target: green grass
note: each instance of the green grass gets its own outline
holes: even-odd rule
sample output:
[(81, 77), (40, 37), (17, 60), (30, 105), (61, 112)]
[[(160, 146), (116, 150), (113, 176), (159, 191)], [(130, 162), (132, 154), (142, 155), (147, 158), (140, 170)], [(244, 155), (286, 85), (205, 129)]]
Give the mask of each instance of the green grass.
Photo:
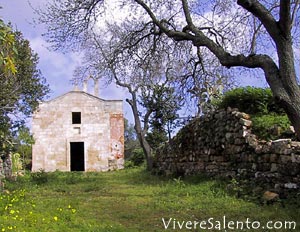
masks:
[[(297, 227), (295, 231), (299, 231), (300, 215), (299, 205), (286, 202), (282, 204), (276, 203), (272, 205), (257, 204), (248, 200), (239, 199), (229, 193), (224, 182), (202, 177), (190, 177), (183, 179), (164, 178), (151, 175), (141, 168), (102, 173), (66, 173), (60, 172), (48, 173), (28, 174), (14, 182), (7, 182), (6, 187), (9, 192), (3, 193), (0, 198), (0, 231), (37, 231), (41, 232), (48, 231), (129, 231), (225, 231), (217, 228), (206, 230), (189, 230), (185, 229), (179, 230), (178, 225), (175, 230), (171, 228), (173, 222), (190, 221), (199, 221), (211, 219), (216, 227), (225, 215), (228, 220), (237, 221), (244, 221), (248, 218), (252, 221), (258, 221), (263, 224), (268, 221), (297, 221)], [(172, 218), (169, 228), (165, 230), (163, 225), (162, 218), (167, 221)], [(260, 229), (254, 231), (273, 231)], [(273, 230), (277, 231), (292, 231), (290, 230)], [(230, 231), (241, 231), (239, 230), (226, 230)]]

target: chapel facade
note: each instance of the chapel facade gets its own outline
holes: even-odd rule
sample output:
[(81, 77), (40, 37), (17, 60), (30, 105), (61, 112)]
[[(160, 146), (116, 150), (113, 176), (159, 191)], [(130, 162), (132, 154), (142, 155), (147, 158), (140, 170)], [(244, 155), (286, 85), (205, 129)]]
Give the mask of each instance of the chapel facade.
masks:
[(32, 171), (36, 171), (43, 170), (47, 172), (56, 170), (65, 171), (106, 171), (124, 168), (124, 129), (123, 106), (122, 100), (105, 100), (98, 97), (98, 86), (96, 83), (94, 94), (87, 93), (86, 82), (82, 91), (76, 89), (49, 101), (40, 103), (38, 110), (34, 113), (32, 123), (32, 130), (35, 142), (32, 149)]

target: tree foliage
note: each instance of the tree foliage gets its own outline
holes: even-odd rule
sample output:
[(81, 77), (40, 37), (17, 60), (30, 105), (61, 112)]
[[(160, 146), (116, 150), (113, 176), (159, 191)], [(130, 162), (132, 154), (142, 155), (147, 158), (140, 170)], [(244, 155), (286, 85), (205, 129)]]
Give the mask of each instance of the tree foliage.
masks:
[[(114, 72), (118, 75), (120, 79), (131, 76), (131, 81), (137, 85), (140, 83), (141, 75), (145, 70), (159, 68), (162, 64), (162, 60), (166, 58), (168, 65), (165, 61), (165, 73), (168, 72), (176, 83), (176, 94), (180, 94), (192, 113), (196, 107), (197, 114), (200, 115), (203, 106), (207, 99), (203, 97), (203, 89), (211, 89), (216, 88), (216, 81), (218, 87), (226, 88), (232, 84), (230, 80), (231, 74), (231, 70), (222, 67), (216, 58), (210, 55), (207, 49), (199, 48), (195, 48), (192, 44), (183, 41), (179, 42), (171, 40), (164, 34), (160, 30), (144, 13), (136, 4), (127, 2), (117, 1), (110, 3), (110, 1), (89, 1), (81, 2), (70, 0), (57, 0), (47, 5), (48, 10), (37, 9), (39, 23), (45, 23), (48, 28), (46, 36), (53, 46), (54, 49), (83, 49), (85, 52), (85, 66), (76, 71), (76, 77), (85, 77), (91, 75), (104, 77), (108, 75), (107, 70), (103, 67), (107, 66), (107, 59), (103, 59), (103, 53), (109, 58), (110, 66), (114, 66)], [(174, 5), (170, 2), (166, 10), (164, 6), (160, 14), (161, 16), (166, 15), (171, 18), (179, 11), (178, 4)], [(91, 11), (89, 12), (85, 11), (88, 7)], [(101, 66), (102, 72), (98, 73)], [(169, 19), (173, 22), (175, 19)]]
[[(42, 100), (49, 91), (49, 89), (45, 81), (37, 67), (38, 59), (37, 54), (34, 53), (30, 47), (29, 41), (23, 38), (21, 32), (14, 32), (14, 36), (16, 41), (14, 45), (17, 52), (13, 58), (15, 60), (16, 72), (14, 75), (6, 75), (5, 70), (1, 69), (0, 71), (1, 75), (0, 84), (2, 90), (1, 93), (1, 101), (0, 110), (3, 115), (7, 116), (10, 114), (14, 114), (16, 115), (21, 113), (25, 115), (25, 116), (29, 116), (38, 105), (38, 101)], [(22, 115), (18, 115), (19, 117)]]
[(4, 23), (2, 19), (0, 19), (0, 45), (1, 49), (0, 56), (0, 66), (3, 73), (0, 75), (4, 75), (14, 74), (17, 72), (14, 58), (17, 53), (17, 50), (15, 46), (15, 36), (10, 27)]
[(146, 138), (149, 143), (153, 149), (157, 149), (162, 143), (167, 141), (171, 139), (171, 135), (173, 130), (178, 126), (179, 121), (179, 117), (178, 112), (182, 106), (182, 98), (176, 94), (174, 87), (166, 86), (167, 82), (161, 84), (157, 84), (153, 86), (144, 86), (143, 89), (140, 104), (147, 109), (149, 109), (154, 113), (150, 115), (149, 123), (150, 130), (147, 134)]
[(134, 152), (134, 150), (139, 149), (141, 149), (139, 142), (137, 138), (137, 135), (135, 131), (134, 126), (133, 124), (129, 123), (129, 122), (125, 117), (124, 124), (124, 147), (125, 159), (127, 159), (131, 157), (131, 156)]
[[(160, 16), (156, 12), (158, 8), (155, 8), (146, 2), (139, 0), (134, 1), (141, 6), (147, 13), (160, 30), (170, 38), (176, 41), (189, 41), (196, 47), (206, 47), (216, 56), (222, 65), (229, 68), (239, 66), (252, 69), (257, 68), (261, 69), (264, 73), (266, 80), (270, 86), (275, 97), (285, 110), (297, 133), (300, 140), (300, 90), (295, 67), (293, 39), (299, 44), (296, 40), (298, 31), (294, 25), (298, 25), (299, 19), (297, 12), (299, 11), (299, 1), (272, 1), (271, 4), (263, 1), (239, 0), (236, 2), (241, 8), (232, 7), (234, 3), (218, 4), (212, 4), (218, 12), (217, 16), (224, 16), (224, 22), (217, 24), (218, 20), (213, 20), (207, 24), (197, 21), (198, 9), (201, 9), (202, 1), (197, 1), (190, 5), (187, 0), (181, 0), (182, 12), (185, 22), (185, 26), (164, 23)], [(237, 41), (242, 34), (247, 35), (244, 45), (237, 43), (237, 47), (232, 42)], [(163, 5), (166, 3), (160, 2), (156, 5)], [(225, 12), (219, 11), (222, 7)], [(276, 45), (272, 49), (272, 44)], [(268, 49), (263, 45), (268, 45)]]
[(293, 138), (295, 137), (290, 128), (291, 124), (289, 120), (282, 107), (275, 100), (271, 90), (268, 88), (259, 88), (247, 86), (238, 88), (228, 91), (223, 95), (221, 99), (216, 105), (219, 107), (227, 109), (227, 107), (236, 108), (240, 111), (247, 113), (251, 115), (251, 120), (253, 123), (252, 128), (252, 132), (256, 135), (261, 139), (272, 140), (289, 137)]
[(20, 158), (22, 161), (22, 163), (26, 169), (31, 170), (32, 160), (32, 145), (34, 144), (34, 140), (32, 135), (30, 132), (29, 128), (28, 128), (25, 126), (24, 126), (20, 128), (17, 133), (14, 137), (15, 148), (14, 148), (16, 153), (20, 154)]
[[(8, 68), (3, 65), (0, 68), (0, 120), (1, 150), (8, 148), (11, 143), (12, 138), (9, 134), (24, 124), (26, 117), (30, 116), (37, 106), (39, 101), (43, 100), (49, 91), (48, 85), (43, 77), (37, 67), (38, 59), (37, 54), (34, 53), (30, 47), (29, 41), (23, 38), (22, 33), (17, 31), (13, 31), (7, 26), (6, 30), (10, 33), (10, 38), (13, 38), (13, 42), (5, 40), (1, 40), (2, 46), (0, 48), (0, 53), (10, 57), (11, 61), (13, 61), (14, 68)], [(8, 52), (8, 48), (13, 46), (12, 53)]]

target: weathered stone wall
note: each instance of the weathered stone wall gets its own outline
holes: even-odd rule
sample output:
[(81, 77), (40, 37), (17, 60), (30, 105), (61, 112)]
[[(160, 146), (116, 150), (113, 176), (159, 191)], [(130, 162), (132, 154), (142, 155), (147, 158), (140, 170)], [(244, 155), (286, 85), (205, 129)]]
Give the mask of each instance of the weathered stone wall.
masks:
[(12, 164), (11, 155), (9, 154), (7, 155), (6, 155), (0, 158), (0, 175), (5, 176), (3, 177), (8, 177), (8, 178), (12, 176)]
[[(50, 101), (41, 103), (37, 112), (33, 115), (32, 130), (35, 141), (33, 148), (32, 170), (35, 171), (42, 169), (46, 171), (53, 171), (57, 170), (66, 171), (71, 171), (71, 160), (70, 156), (71, 150), (71, 143), (77, 142), (84, 143), (84, 171), (104, 171), (123, 168), (124, 160), (124, 130), (123, 105), (121, 100), (104, 100), (82, 91), (72, 91), (68, 93)], [(72, 121), (72, 112), (81, 112), (81, 122), (74, 124)]]
[(0, 191), (3, 187), (3, 182), (1, 181), (5, 178), (10, 178), (12, 175), (12, 163), (11, 156), (9, 153), (8, 155), (4, 155), (0, 157)]
[(158, 152), (155, 162), (155, 168), (158, 173), (167, 174), (188, 175), (202, 173), (213, 175), (232, 176), (244, 176), (250, 178), (252, 177), (267, 182), (274, 187), (300, 188), (300, 142), (291, 141), (290, 139), (284, 139), (266, 142), (258, 140), (255, 135), (251, 134), (251, 127), (252, 123), (249, 115), (233, 109), (227, 109), (227, 111), (223, 110), (214, 112), (210, 114), (194, 120), (188, 125), (181, 129), (171, 143), (166, 145)]

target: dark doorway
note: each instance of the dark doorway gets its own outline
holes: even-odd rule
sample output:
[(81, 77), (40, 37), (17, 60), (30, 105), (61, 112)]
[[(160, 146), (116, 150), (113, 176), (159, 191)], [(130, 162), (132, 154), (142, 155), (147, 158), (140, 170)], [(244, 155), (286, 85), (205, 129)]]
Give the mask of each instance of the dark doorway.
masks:
[(71, 169), (71, 171), (85, 171), (84, 162), (84, 142), (71, 142), (70, 145)]

